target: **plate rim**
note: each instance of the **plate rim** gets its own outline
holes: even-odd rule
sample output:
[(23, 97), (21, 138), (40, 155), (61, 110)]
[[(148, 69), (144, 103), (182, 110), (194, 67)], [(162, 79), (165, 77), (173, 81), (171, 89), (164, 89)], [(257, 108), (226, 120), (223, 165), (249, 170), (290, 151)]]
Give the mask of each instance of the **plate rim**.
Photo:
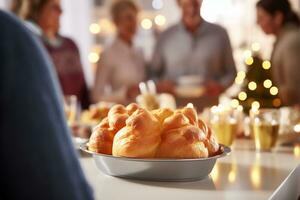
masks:
[(187, 162), (204, 161), (216, 159), (230, 155), (231, 151), (231, 148), (222, 144), (219, 144), (221, 149), (222, 147), (223, 149), (223, 153), (211, 157), (203, 158), (198, 158), (192, 159), (194, 158), (184, 159), (166, 159), (142, 158), (132, 158), (126, 157), (116, 156), (105, 154), (93, 152), (88, 150), (87, 147), (88, 142), (85, 143), (80, 145), (80, 150), (84, 151), (85, 152), (94, 156), (98, 156), (110, 158), (114, 159), (130, 161), (147, 162)]

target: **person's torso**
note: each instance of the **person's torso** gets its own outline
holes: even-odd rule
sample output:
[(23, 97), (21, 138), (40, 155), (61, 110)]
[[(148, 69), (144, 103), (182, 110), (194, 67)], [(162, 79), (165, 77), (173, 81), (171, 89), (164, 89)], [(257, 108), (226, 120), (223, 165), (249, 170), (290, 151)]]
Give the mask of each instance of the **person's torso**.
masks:
[(193, 35), (185, 30), (184, 27), (179, 25), (169, 32), (169, 34), (166, 38), (162, 47), (162, 50), (166, 68), (166, 78), (174, 80), (183, 75), (193, 75), (197, 74), (205, 79), (209, 79), (218, 74), (219, 69), (221, 68), (222, 62), (222, 37), (220, 33), (211, 31), (216, 28), (211, 26), (211, 24), (204, 23), (197, 33)]
[(56, 45), (51, 44), (44, 39), (43, 40), (45, 46), (49, 53), (50, 57), (51, 57), (59, 79), (63, 91), (65, 95), (79, 95), (85, 86), (84, 76), (79, 53), (76, 46), (74, 42), (67, 38), (61, 37), (60, 36), (59, 40)]
[(109, 63), (110, 71), (111, 85), (113, 89), (120, 89), (118, 88), (134, 85), (144, 80), (145, 76), (145, 65), (143, 55), (141, 51), (133, 47), (129, 47), (123, 42), (118, 39), (110, 46), (107, 52), (107, 60)]

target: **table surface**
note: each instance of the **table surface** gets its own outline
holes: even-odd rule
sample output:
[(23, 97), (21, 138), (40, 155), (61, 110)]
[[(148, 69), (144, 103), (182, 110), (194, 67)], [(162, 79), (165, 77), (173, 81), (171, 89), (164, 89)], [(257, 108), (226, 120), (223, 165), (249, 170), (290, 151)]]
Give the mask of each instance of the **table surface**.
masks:
[(88, 181), (94, 190), (94, 195), (97, 200), (115, 200), (122, 199), (127, 200), (170, 199), (174, 200), (179, 199), (199, 199), (203, 198), (208, 199), (216, 199), (220, 200), (225, 199), (253, 199), (257, 200), (262, 199), (268, 199), (289, 174), (300, 162), (300, 146), (286, 147), (278, 147), (271, 152), (255, 152), (253, 143), (249, 140), (237, 140), (232, 148), (232, 153), (228, 156), (218, 160), (210, 176), (205, 180), (190, 182), (152, 182), (124, 179), (108, 176), (97, 169), (92, 157), (81, 154), (80, 162)]

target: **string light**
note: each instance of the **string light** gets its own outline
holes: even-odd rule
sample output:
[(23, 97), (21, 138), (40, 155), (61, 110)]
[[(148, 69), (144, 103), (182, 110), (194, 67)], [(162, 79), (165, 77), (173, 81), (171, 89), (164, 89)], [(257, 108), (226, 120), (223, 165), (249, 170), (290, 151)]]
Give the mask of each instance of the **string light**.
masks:
[[(294, 129), (295, 132), (300, 133), (300, 124), (296, 124), (298, 125), (295, 125), (293, 129)], [(300, 155), (300, 154), (299, 153), (299, 155)]]
[(272, 81), (269, 79), (268, 79), (264, 81), (263, 84), (265, 88), (270, 88), (272, 85)]
[(154, 20), (155, 24), (159, 26), (164, 26), (166, 23), (166, 17), (162, 15), (157, 15)]
[(265, 70), (267, 70), (271, 68), (271, 62), (267, 60), (265, 61), (263, 61), (262, 66)]
[(243, 83), (243, 79), (241, 79), (238, 77), (235, 78), (235, 83), (238, 84), (242, 84)]
[(97, 34), (101, 32), (101, 28), (99, 24), (95, 23), (92, 23), (89, 27), (90, 32), (93, 34)]
[(247, 94), (244, 92), (240, 92), (238, 96), (239, 100), (244, 101), (247, 99)]
[(254, 110), (258, 110), (260, 107), (260, 103), (258, 101), (254, 101), (251, 105), (252, 109)]
[(146, 18), (142, 20), (141, 25), (143, 29), (148, 30), (152, 28), (153, 24), (151, 20), (147, 18)]
[(248, 88), (253, 91), (257, 88), (257, 84), (255, 82), (251, 81), (248, 85)]
[(278, 94), (278, 88), (274, 86), (270, 88), (270, 91), (271, 95), (275, 95), (274, 96)]
[(251, 46), (253, 51), (257, 51), (256, 52), (260, 50), (261, 49), (261, 45), (257, 42), (253, 43)]
[(280, 107), (281, 105), (281, 100), (278, 98), (277, 98), (273, 100), (273, 106), (276, 107)]
[(230, 107), (237, 108), (239, 105), (239, 101), (237, 99), (233, 99), (230, 104), (232, 106)]
[(97, 63), (98, 62), (100, 57), (98, 56), (100, 55), (95, 52), (91, 52), (91, 54), (90, 52), (88, 58), (91, 63)]
[(252, 57), (252, 52), (249, 50), (245, 50), (244, 53), (244, 58), (247, 58)]
[(235, 83), (238, 84), (242, 84), (246, 76), (246, 73), (244, 71), (240, 71), (239, 73), (238, 71), (236, 78), (235, 79)]
[(241, 78), (242, 79), (244, 79), (246, 77), (246, 73), (243, 71), (239, 71), (237, 74), (237, 76)]
[(248, 65), (252, 65), (254, 61), (253, 57), (248, 57), (247, 59), (246, 57), (245, 63)]

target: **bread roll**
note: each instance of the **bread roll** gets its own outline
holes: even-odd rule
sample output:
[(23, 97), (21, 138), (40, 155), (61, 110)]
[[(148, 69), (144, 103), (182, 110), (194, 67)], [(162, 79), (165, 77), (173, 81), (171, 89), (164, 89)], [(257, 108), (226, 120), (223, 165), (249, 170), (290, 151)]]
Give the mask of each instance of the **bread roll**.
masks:
[(139, 107), (138, 104), (134, 103), (130, 103), (132, 104), (129, 104), (126, 108), (128, 115), (132, 115)]
[(176, 113), (170, 117), (166, 119), (163, 125), (163, 131), (161, 137), (161, 143), (157, 150), (156, 157), (159, 158), (171, 158), (175, 159), (194, 158), (204, 158), (208, 157), (208, 151), (205, 146), (204, 142), (206, 138), (204, 133), (196, 126), (190, 124), (190, 120), (182, 113)]
[(207, 129), (207, 134), (205, 143), (206, 147), (207, 148), (209, 152), (209, 156), (214, 156), (218, 154), (219, 154), (220, 148), (220, 147), (216, 138), (212, 131), (208, 126)]
[(188, 107), (184, 107), (183, 109), (176, 111), (179, 113), (181, 113), (186, 116), (189, 120), (189, 122), (191, 125), (198, 126), (198, 116), (196, 110), (193, 108)]
[(90, 151), (118, 156), (136, 158), (169, 158), (176, 159), (199, 158), (204, 158), (218, 154), (220, 147), (211, 129), (207, 127), (205, 123), (198, 118), (195, 108), (186, 107), (182, 109), (174, 111), (167, 109), (158, 109), (150, 112), (143, 108), (141, 108), (136, 104), (131, 104), (126, 107), (119, 105), (113, 106), (108, 113), (108, 115), (94, 130), (89, 142), (88, 147)]
[(126, 122), (126, 126), (123, 128), (115, 135), (113, 145), (113, 150), (112, 152), (114, 156), (120, 156), (136, 158), (152, 158), (155, 156), (158, 146), (160, 143), (160, 124), (158, 120), (149, 112), (144, 109), (139, 108), (128, 118)]
[(91, 151), (98, 153), (108, 154), (112, 154), (112, 145), (114, 136), (116, 133), (118, 131), (112, 128), (109, 128), (109, 125), (108, 118), (106, 118), (102, 120), (102, 122), (96, 127), (95, 127), (88, 143), (88, 149)]
[(152, 114), (157, 118), (161, 125), (161, 127), (164, 122), (164, 120), (173, 114), (173, 111), (167, 108), (161, 108), (163, 109), (159, 109), (151, 111), (151, 115)]
[(103, 119), (99, 125), (94, 129), (89, 141), (88, 146), (89, 150), (95, 152), (105, 154), (112, 154), (112, 150), (113, 142), (114, 137), (117, 132), (126, 125), (126, 121), (129, 116), (127, 112), (129, 111), (123, 106), (121, 105), (115, 105), (109, 110), (107, 118)]

